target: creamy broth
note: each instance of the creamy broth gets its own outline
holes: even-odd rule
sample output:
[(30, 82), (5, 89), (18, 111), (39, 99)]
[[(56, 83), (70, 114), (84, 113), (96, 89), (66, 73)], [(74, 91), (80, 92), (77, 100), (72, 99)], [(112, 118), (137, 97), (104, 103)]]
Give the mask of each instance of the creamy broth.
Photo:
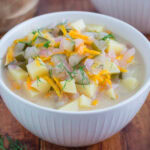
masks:
[[(69, 110), (72, 111), (79, 111), (90, 110), (106, 108), (117, 104), (125, 100), (135, 94), (139, 88), (140, 88), (144, 81), (144, 77), (143, 75), (145, 71), (143, 59), (138, 51), (139, 50), (135, 50), (134, 58), (130, 64), (127, 68), (127, 72), (125, 71), (121, 72), (121, 68), (120, 71), (119, 76), (122, 75), (119, 78), (118, 75), (112, 74), (111, 75), (111, 85), (105, 89), (110, 89), (110, 86), (114, 90), (116, 95), (112, 98), (111, 96), (107, 96), (111, 94), (106, 94), (106, 90), (100, 90), (98, 87), (97, 89), (94, 96), (88, 98), (92, 99), (91, 104), (95, 99), (96, 105), (95, 103), (90, 107), (82, 107), (76, 106), (78, 107), (74, 110)], [(4, 78), (5, 82), (10, 89), (18, 95), (24, 98), (29, 101), (41, 106), (57, 109), (64, 110), (66, 109), (60, 109), (65, 105), (69, 104), (80, 97), (82, 93), (80, 93), (80, 90), (77, 90), (77, 93), (73, 93), (61, 92), (63, 93), (61, 97), (57, 96), (57, 95), (55, 91), (56, 90), (50, 89), (50, 93), (49, 95), (45, 93), (32, 97), (28, 94), (24, 87), (24, 82), (20, 81), (21, 86), (17, 89), (17, 85), (13, 85), (14, 83), (14, 78), (10, 75), (10, 71), (5, 67), (3, 73)], [(127, 79), (131, 77), (134, 78), (136, 82), (134, 83), (138, 85), (131, 90), (129, 90), (126, 86), (126, 82), (123, 82), (124, 79)], [(133, 47), (130, 43), (124, 40), (120, 37), (116, 35), (115, 36), (115, 40), (126, 46), (128, 50), (129, 49)], [(90, 34), (92, 33), (86, 32), (88, 33), (84, 33), (84, 35), (88, 36), (92, 36)], [(117, 58), (117, 55), (114, 57)], [(39, 82), (40, 84), (40, 79)], [(62, 90), (63, 92), (63, 87)], [(111, 95), (113, 94), (112, 92)]]

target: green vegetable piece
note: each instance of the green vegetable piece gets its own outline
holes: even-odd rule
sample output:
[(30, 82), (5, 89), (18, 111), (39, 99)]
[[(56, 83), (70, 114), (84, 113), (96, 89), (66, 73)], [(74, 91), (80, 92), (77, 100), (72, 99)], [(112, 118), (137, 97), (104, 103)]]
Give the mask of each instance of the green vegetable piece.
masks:
[(102, 38), (103, 41), (104, 39), (104, 41), (108, 39), (115, 39), (114, 35), (112, 35), (111, 33), (107, 35)]
[(48, 42), (45, 42), (43, 46), (46, 48), (48, 48), (50, 45), (50, 41), (46, 41)]
[(19, 62), (24, 62), (25, 61), (24, 54), (25, 53), (21, 53), (19, 54), (14, 58)]
[(91, 45), (94, 50), (99, 51), (101, 52), (100, 45), (99, 47), (99, 42), (98, 41), (94, 41)]

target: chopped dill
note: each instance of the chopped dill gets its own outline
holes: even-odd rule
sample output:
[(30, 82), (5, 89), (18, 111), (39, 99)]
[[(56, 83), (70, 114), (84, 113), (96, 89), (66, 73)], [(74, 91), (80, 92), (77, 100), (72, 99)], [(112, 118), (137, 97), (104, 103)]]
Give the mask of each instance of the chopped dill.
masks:
[[(7, 135), (6, 134), (6, 138), (0, 135), (0, 150), (27, 150), (27, 149), (26, 145), (22, 144), (19, 140), (14, 140), (10, 137)], [(6, 148), (4, 143), (4, 139), (7, 139), (8, 143), (8, 147)]]
[(52, 77), (52, 69), (49, 69), (49, 76)]
[(39, 86), (39, 82), (41, 82), (40, 78), (37, 76), (37, 86)]
[(32, 42), (20, 41), (18, 42), (21, 43), (22, 43), (28, 46), (32, 46)]
[(110, 33), (110, 34), (107, 35), (102, 38), (103, 41), (104, 39), (104, 41), (111, 38), (111, 39), (115, 39), (114, 35)]
[(50, 41), (46, 41), (48, 42), (45, 42), (43, 46), (46, 48), (48, 48), (49, 47), (51, 42)]

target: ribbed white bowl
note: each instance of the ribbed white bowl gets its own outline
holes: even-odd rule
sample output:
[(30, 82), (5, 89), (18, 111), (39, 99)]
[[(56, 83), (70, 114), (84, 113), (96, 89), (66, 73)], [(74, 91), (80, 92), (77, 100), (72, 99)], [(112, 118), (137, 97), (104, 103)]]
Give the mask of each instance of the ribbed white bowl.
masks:
[(141, 31), (141, 32), (146, 33), (150, 33), (150, 0), (92, 0), (92, 2), (99, 12), (115, 17), (127, 22), (135, 27)]
[(88, 23), (102, 24), (125, 39), (128, 40), (140, 50), (141, 54), (144, 59), (146, 70), (145, 81), (142, 87), (136, 94), (125, 101), (121, 103), (110, 108), (92, 111), (82, 112), (67, 112), (59, 111), (42, 107), (34, 104), (26, 100), (15, 94), (10, 90), (7, 87), (3, 81), (2, 74), (2, 59), (0, 62), (0, 92), (3, 99), (8, 108), (14, 116), (23, 126), (34, 134), (45, 140), (59, 145), (68, 146), (84, 146), (94, 144), (107, 138), (111, 136), (120, 130), (127, 125), (136, 114), (139, 110), (143, 104), (146, 98), (149, 91), (150, 79), (150, 66), (149, 68), (150, 60), (150, 53), (147, 53), (150, 48), (148, 40), (139, 32), (135, 29), (129, 25), (123, 22), (113, 18), (106, 16), (93, 13), (85, 12), (61, 12), (59, 13), (53, 13), (44, 15), (34, 18), (19, 25), (14, 28), (7, 33), (2, 39), (0, 43), (0, 49), (3, 50), (0, 54), (0, 58), (3, 58), (6, 52), (7, 48), (11, 43), (12, 41), (25, 35), (29, 32), (38, 28), (43, 27), (48, 25), (52, 22), (60, 22), (64, 18), (70, 20), (74, 20), (82, 18)]

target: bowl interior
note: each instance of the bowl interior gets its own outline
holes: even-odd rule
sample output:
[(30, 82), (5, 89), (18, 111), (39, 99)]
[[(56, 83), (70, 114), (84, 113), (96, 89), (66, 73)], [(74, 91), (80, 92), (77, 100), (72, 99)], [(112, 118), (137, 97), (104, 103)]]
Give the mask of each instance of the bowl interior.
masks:
[(57, 13), (52, 13), (33, 18), (18, 25), (12, 29), (1, 39), (0, 46), (1, 51), (0, 56), (0, 82), (4, 84), (1, 85), (6, 87), (5, 88), (10, 91), (3, 82), (2, 75), (2, 60), (6, 53), (7, 49), (15, 39), (21, 38), (27, 34), (27, 33), (37, 29), (45, 27), (50, 25), (54, 25), (63, 21), (67, 20), (71, 21), (79, 19), (84, 19), (85, 23), (99, 24), (103, 25), (110, 30), (124, 39), (128, 41), (137, 48), (140, 53), (144, 59), (145, 69), (146, 71), (144, 77), (145, 75), (144, 83), (145, 85), (148, 81), (149, 83), (150, 73), (150, 66), (149, 68), (150, 60), (150, 45), (148, 41), (141, 33), (131, 26), (117, 19), (103, 15), (98, 14), (94, 13), (84, 12), (61, 12)]

